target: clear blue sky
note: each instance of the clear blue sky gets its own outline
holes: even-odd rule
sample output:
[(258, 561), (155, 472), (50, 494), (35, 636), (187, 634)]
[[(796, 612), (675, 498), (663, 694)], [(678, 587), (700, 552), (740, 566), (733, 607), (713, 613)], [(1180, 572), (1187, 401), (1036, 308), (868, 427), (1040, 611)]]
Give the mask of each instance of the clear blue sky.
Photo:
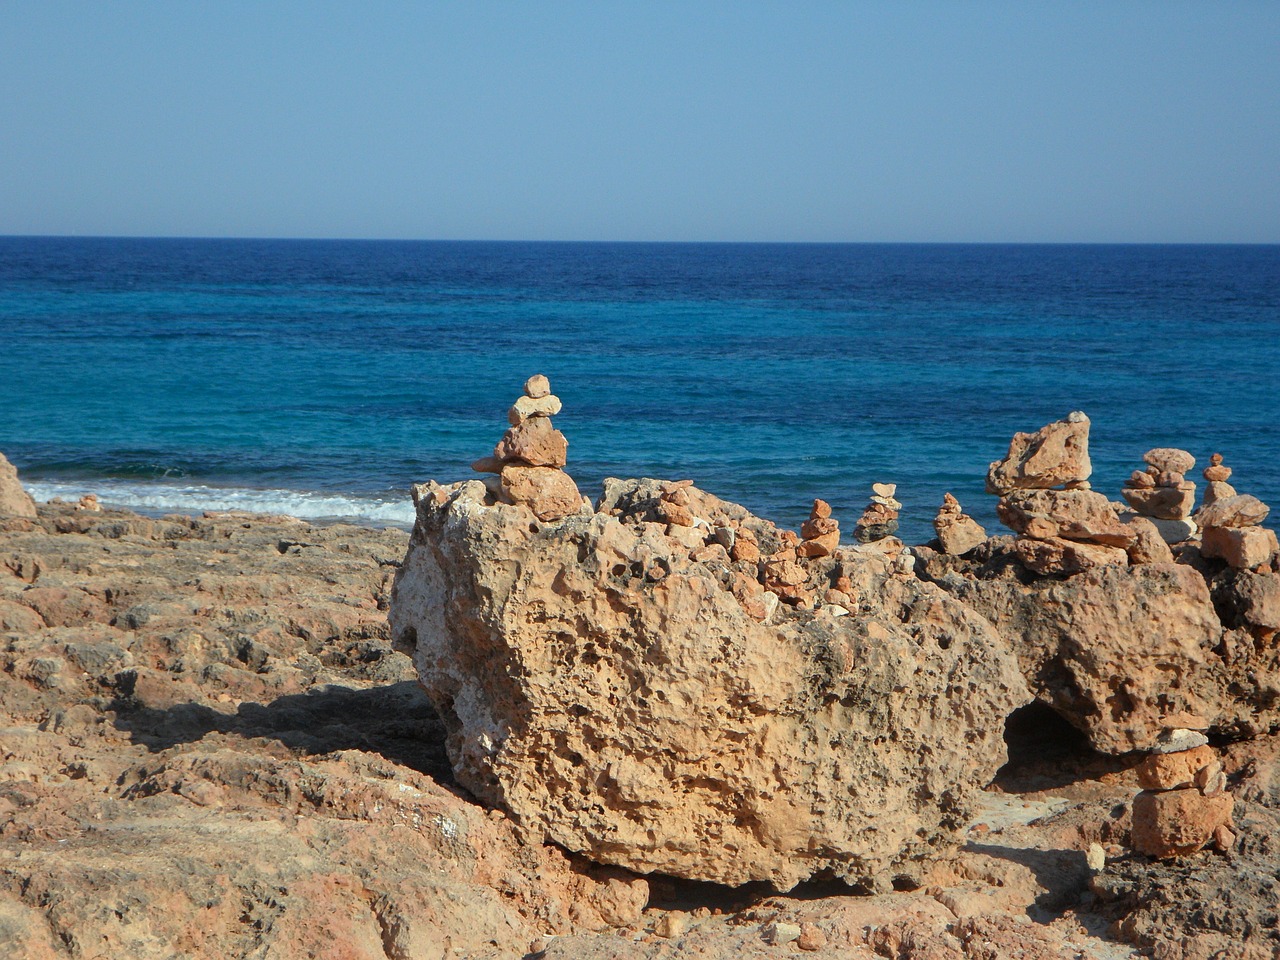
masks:
[(5, 0), (0, 13), (0, 234), (663, 240), (1280, 242), (1280, 1), (1034, 2), (607, 2), (84, 2)]

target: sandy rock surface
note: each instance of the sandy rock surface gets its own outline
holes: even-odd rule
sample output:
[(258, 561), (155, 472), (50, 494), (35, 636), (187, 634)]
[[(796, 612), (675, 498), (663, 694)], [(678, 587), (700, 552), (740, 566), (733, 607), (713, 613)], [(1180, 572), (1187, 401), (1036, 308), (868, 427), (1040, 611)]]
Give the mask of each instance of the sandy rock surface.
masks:
[(14, 517), (35, 518), (37, 510), (34, 502), (22, 486), (15, 467), (0, 453), (0, 517)]
[(761, 623), (734, 589), (756, 566), (732, 563), (722, 549), (704, 553), (719, 526), (753, 524), (758, 542), (780, 538), (761, 520), (692, 487), (680, 490), (700, 532), (694, 543), (666, 534), (658, 481), (628, 481), (608, 488), (601, 510), (542, 526), (526, 508), (493, 502), (480, 483), (418, 488), (418, 526), (392, 598), (391, 622), (396, 639), (413, 646), (421, 679), (449, 732), (448, 746), (460, 784), (565, 848), (631, 869), (735, 885), (763, 879), (784, 890), (822, 871), (873, 887), (919, 871), (915, 863), (945, 845), (1003, 759), (1003, 724), (1008, 712), (1030, 699), (1015, 662), (988, 624), (936, 587), (895, 575), (888, 556), (873, 548), (831, 557), (777, 561), (779, 587), (814, 596), (847, 577), (845, 615), (783, 607)]

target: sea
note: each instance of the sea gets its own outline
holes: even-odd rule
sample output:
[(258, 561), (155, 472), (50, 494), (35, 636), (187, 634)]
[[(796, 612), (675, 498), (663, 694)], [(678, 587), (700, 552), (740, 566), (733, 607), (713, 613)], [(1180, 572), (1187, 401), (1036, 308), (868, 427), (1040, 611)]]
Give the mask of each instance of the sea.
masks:
[(993, 533), (999, 526), (983, 483), (988, 464), (1006, 454), (1011, 437), (1082, 409), (1092, 420), (1093, 487), (1113, 497), (1149, 447), (1181, 446), (1197, 458), (1194, 480), (1213, 452), (1222, 452), (1236, 488), (1280, 507), (1280, 246), (1176, 245), (1004, 245), (448, 242), (0, 237), (0, 446), (37, 500), (96, 493), (104, 502), (154, 514), (239, 509), (401, 527), (412, 523), (411, 483), (469, 479), (471, 461), (492, 452), (526, 377), (545, 373), (564, 406), (553, 422), (569, 438), (569, 473), (593, 499), (606, 476), (684, 479), (786, 526), (799, 526), (816, 497), (829, 501), (848, 535), (876, 482), (897, 483), (904, 540), (924, 543), (945, 491)]

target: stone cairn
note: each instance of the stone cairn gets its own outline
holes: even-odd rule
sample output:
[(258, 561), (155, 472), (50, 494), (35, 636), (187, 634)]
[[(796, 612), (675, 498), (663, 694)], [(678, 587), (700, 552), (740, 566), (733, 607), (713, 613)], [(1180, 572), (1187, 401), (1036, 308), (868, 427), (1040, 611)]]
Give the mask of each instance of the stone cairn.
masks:
[(838, 548), (840, 540), (839, 523), (832, 515), (832, 508), (825, 500), (815, 499), (809, 518), (801, 527), (802, 541), (796, 546), (796, 552), (799, 557), (814, 558), (828, 556)]
[(951, 493), (947, 492), (933, 522), (933, 526), (943, 553), (955, 556), (965, 554), (986, 540), (986, 531), (972, 517), (964, 513), (959, 502)]
[(1202, 529), (1201, 552), (1202, 556), (1224, 559), (1232, 568), (1268, 571), (1275, 566), (1273, 559), (1280, 547), (1275, 531), (1259, 526), (1269, 513), (1269, 506), (1252, 495), (1241, 495), (1227, 482), (1233, 470), (1222, 464), (1222, 455), (1215, 452), (1203, 474), (1208, 482), (1202, 506), (1194, 516)]
[(854, 535), (859, 543), (865, 544), (884, 540), (896, 534), (899, 525), (898, 520), (902, 505), (895, 497), (897, 484), (883, 483), (874, 483), (868, 504), (854, 528)]
[(1015, 434), (1005, 459), (991, 463), (986, 480), (986, 490), (1001, 497), (996, 507), (999, 519), (1018, 535), (1013, 547), (1017, 557), (1026, 567), (1045, 575), (1069, 575), (1102, 566), (1149, 562), (1148, 552), (1139, 545), (1150, 539), (1149, 532), (1124, 523), (1106, 497), (1093, 491), (1089, 482), (1092, 468), (1088, 451), (1089, 417), (1078, 411), (1035, 432)]
[(1154, 448), (1144, 453), (1143, 460), (1148, 465), (1146, 469), (1134, 471), (1121, 491), (1123, 497), (1136, 512), (1153, 523), (1166, 543), (1179, 543), (1195, 537), (1197, 525), (1191, 516), (1194, 505), (1196, 485), (1185, 478), (1196, 462), (1189, 452), (1175, 448)]
[(1234, 799), (1227, 789), (1227, 780), (1222, 765), (1202, 732), (1183, 729), (1167, 731), (1151, 752), (1136, 769), (1139, 784), (1144, 790), (1133, 799), (1131, 837), (1134, 849), (1143, 854), (1160, 859), (1186, 856), (1197, 852), (1212, 842), (1219, 850), (1227, 851), (1234, 845), (1236, 837), (1232, 829)]
[(511, 425), (495, 448), (493, 454), (474, 462), (471, 468), (480, 473), (497, 474), (484, 481), (491, 495), (500, 502), (527, 505), (541, 521), (555, 521), (578, 512), (583, 507), (583, 498), (571, 477), (561, 469), (567, 462), (567, 438), (554, 428), (550, 418), (561, 411), (561, 400), (552, 394), (547, 376), (535, 375), (525, 383), (524, 393), (509, 410), (508, 420)]

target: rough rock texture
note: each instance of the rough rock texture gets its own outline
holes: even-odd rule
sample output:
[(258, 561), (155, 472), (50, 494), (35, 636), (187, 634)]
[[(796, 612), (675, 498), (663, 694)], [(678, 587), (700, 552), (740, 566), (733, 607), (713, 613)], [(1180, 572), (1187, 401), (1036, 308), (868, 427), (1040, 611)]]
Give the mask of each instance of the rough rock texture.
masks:
[(1035, 535), (1040, 539), (1056, 537), (1124, 548), (1131, 546), (1136, 538), (1135, 532), (1121, 521), (1114, 508), (1104, 495), (1086, 490), (1032, 490), (1013, 492), (1001, 498), (997, 506), (997, 514), (1003, 523), (1018, 534), (1028, 534), (1028, 526), (1037, 518), (1048, 520), (1052, 530), (1042, 527), (1042, 532)]
[(1003, 495), (1017, 489), (1046, 489), (1068, 483), (1088, 481), (1092, 469), (1088, 448), (1090, 421), (1086, 415), (1078, 411), (1070, 414), (1066, 419), (1049, 424), (1034, 433), (1015, 433), (1005, 459), (990, 464), (986, 481), (987, 493)]
[(646, 880), (573, 861), (556, 849), (529, 842), (511, 821), (468, 802), (452, 784), (439, 721), (418, 685), (410, 659), (392, 650), (384, 611), (408, 534), (233, 514), (148, 519), (120, 511), (87, 513), (50, 505), (37, 518), (0, 523), (0, 734), (0, 956), (17, 960), (300, 958), (520, 958), (542, 934), (576, 934), (638, 922), (649, 895)]
[(1270, 508), (1252, 495), (1245, 494), (1218, 499), (1198, 512), (1196, 520), (1203, 527), (1226, 527), (1237, 528), (1257, 525), (1266, 519)]
[(1043, 575), (1070, 575), (1107, 566), (1127, 566), (1129, 560), (1126, 551), (1122, 548), (1070, 540), (1054, 536), (1048, 536), (1043, 539), (1023, 537), (1014, 542), (1013, 552), (1027, 568)]
[(420, 677), (449, 732), (447, 744), (460, 783), (537, 834), (603, 863), (734, 885), (762, 879), (783, 890), (823, 870), (855, 882), (882, 883), (945, 845), (1003, 758), (1003, 717), (1029, 697), (1015, 662), (986, 622), (933, 586), (892, 574), (891, 560), (875, 547), (810, 561), (793, 559), (807, 596), (820, 596), (844, 576), (852, 613), (780, 607), (762, 624), (748, 609), (757, 566), (729, 561), (713, 530), (748, 529), (767, 556), (787, 551), (788, 537), (744, 510), (687, 486), (682, 498), (706, 544), (669, 536), (659, 509), (666, 486), (657, 481), (609, 481), (599, 511), (543, 526), (523, 507), (489, 503), (480, 482), (415, 488), (419, 519), (392, 600), (391, 627), (398, 641), (413, 648)]
[(21, 484), (15, 467), (0, 452), (0, 517), (8, 516), (13, 517), (34, 518), (37, 514), (36, 506)]
[(1034, 577), (1018, 559), (1017, 544), (992, 540), (971, 559), (948, 558), (919, 547), (917, 569), (989, 619), (1015, 651), (1033, 691), (1089, 736), (1096, 749), (1116, 753), (1151, 747), (1164, 730), (1176, 727), (1206, 727), (1230, 736), (1253, 735), (1280, 725), (1280, 710), (1275, 693), (1280, 687), (1280, 659), (1274, 646), (1257, 641), (1271, 628), (1270, 576), (1234, 575), (1213, 561), (1202, 571), (1183, 563), (1100, 567), (1063, 579)]
[(962, 555), (973, 549), (986, 539), (986, 532), (973, 518), (963, 512), (960, 504), (952, 494), (945, 492), (943, 501), (933, 522), (933, 526), (943, 553), (954, 555)]
[(1156, 792), (1144, 791), (1135, 797), (1132, 818), (1132, 843), (1137, 852), (1161, 859), (1184, 856), (1196, 853), (1212, 842), (1218, 828), (1230, 824), (1234, 800), (1228, 792), (1205, 796), (1195, 786)]

